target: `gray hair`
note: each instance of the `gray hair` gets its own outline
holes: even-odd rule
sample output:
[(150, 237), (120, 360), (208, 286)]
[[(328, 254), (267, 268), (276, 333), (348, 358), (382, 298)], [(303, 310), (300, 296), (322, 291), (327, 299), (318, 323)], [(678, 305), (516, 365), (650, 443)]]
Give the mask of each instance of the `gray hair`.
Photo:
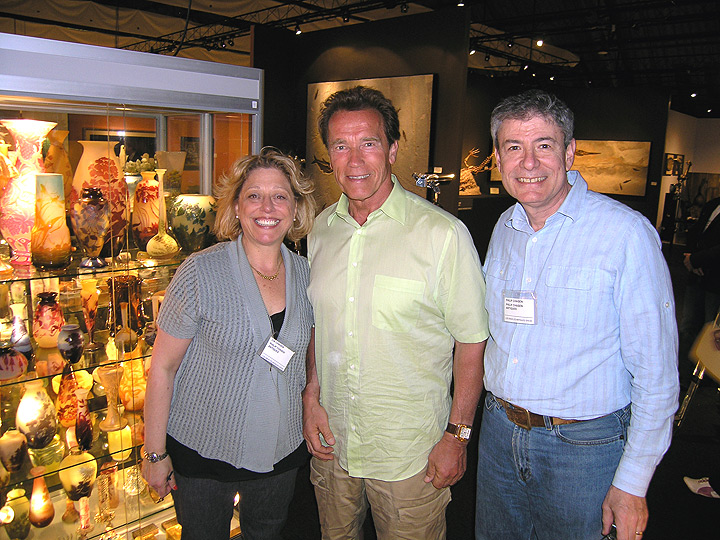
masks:
[(497, 136), (502, 123), (507, 120), (528, 120), (535, 116), (541, 116), (557, 125), (563, 133), (565, 149), (573, 138), (574, 124), (574, 114), (565, 103), (555, 96), (542, 90), (533, 89), (504, 99), (496, 106), (491, 115), (491, 134), (495, 148), (499, 147)]

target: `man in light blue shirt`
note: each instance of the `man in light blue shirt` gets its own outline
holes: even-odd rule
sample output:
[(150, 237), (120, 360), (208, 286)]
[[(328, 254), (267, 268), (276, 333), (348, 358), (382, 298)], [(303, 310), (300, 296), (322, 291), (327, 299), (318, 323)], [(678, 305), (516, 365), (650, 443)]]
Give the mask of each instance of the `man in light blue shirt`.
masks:
[(598, 539), (616, 526), (618, 540), (640, 540), (649, 518), (645, 495), (655, 469), (669, 445), (678, 392), (676, 323), (672, 288), (658, 235), (646, 218), (614, 200), (591, 191), (578, 171), (570, 171), (574, 158), (573, 115), (564, 103), (543, 91), (532, 90), (502, 101), (492, 113), (491, 126), (497, 161), (504, 187), (518, 202), (500, 217), (492, 236), (483, 269), (487, 284), (486, 305), (489, 315), (491, 336), (486, 348), (484, 384), (487, 391), (480, 436), (476, 524), (476, 539)]

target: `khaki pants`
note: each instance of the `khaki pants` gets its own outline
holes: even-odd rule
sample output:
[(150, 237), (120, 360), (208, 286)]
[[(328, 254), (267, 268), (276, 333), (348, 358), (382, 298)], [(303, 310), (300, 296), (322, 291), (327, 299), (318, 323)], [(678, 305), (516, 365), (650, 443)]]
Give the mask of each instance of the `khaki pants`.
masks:
[(446, 536), (445, 510), (451, 498), (450, 488), (437, 489), (430, 483), (424, 483), (425, 470), (406, 480), (392, 482), (351, 477), (337, 464), (337, 460), (324, 461), (312, 457), (311, 464), (311, 480), (315, 488), (323, 540), (362, 540), (362, 527), (369, 503), (379, 540), (444, 540)]

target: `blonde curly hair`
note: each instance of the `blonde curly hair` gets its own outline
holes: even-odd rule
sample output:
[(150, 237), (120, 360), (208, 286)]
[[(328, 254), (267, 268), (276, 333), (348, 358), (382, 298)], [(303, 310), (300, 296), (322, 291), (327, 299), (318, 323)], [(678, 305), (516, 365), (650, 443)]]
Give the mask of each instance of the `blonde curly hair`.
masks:
[(295, 160), (273, 147), (266, 146), (257, 154), (238, 159), (231, 168), (230, 172), (219, 179), (215, 189), (215, 196), (217, 200), (217, 214), (213, 231), (219, 240), (235, 240), (241, 232), (240, 222), (235, 216), (235, 205), (243, 185), (253, 170), (261, 168), (278, 170), (288, 179), (295, 197), (297, 208), (296, 218), (286, 237), (293, 242), (301, 239), (309, 233), (314, 222), (316, 203), (313, 195), (314, 186), (311, 180), (303, 175)]

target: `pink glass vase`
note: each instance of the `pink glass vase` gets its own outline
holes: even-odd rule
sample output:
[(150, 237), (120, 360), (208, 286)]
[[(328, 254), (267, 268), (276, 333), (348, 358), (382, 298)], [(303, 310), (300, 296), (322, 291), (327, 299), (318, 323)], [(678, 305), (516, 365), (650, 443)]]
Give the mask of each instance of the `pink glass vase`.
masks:
[(136, 244), (139, 249), (144, 251), (149, 240), (158, 233), (159, 215), (160, 208), (159, 191), (159, 182), (155, 179), (156, 171), (143, 171), (141, 174), (142, 178), (138, 183), (135, 190), (134, 201), (134, 205), (132, 217), (132, 230), (134, 239)]
[(41, 151), (43, 140), (56, 123), (22, 119), (0, 121), (10, 133), (15, 141), (16, 157), (15, 165), (20, 175), (10, 180), (0, 198), (0, 231), (12, 249), (13, 253), (10, 263), (16, 265), (31, 265), (31, 232), (35, 217), (36, 174), (45, 172)]
[(38, 268), (59, 268), (67, 265), (70, 261), (71, 243), (70, 232), (66, 222), (66, 211), (65, 207), (63, 178), (62, 174), (44, 174), (37, 174), (35, 219), (31, 234), (32, 263)]

